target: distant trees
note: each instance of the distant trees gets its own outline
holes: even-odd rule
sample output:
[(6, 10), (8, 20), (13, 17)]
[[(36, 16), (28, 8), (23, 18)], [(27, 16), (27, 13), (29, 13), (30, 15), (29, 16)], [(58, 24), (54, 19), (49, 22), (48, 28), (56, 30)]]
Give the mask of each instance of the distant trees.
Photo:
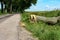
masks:
[(3, 0), (0, 0), (1, 4), (1, 11), (3, 14)]
[(8, 10), (6, 11), (11, 13), (12, 11), (15, 12), (23, 12), (23, 11), (31, 6), (31, 4), (34, 4), (35, 5), (37, 1), (38, 0), (0, 0), (1, 4), (1, 10), (2, 14), (4, 10), (3, 9), (3, 4), (5, 4), (5, 10)]

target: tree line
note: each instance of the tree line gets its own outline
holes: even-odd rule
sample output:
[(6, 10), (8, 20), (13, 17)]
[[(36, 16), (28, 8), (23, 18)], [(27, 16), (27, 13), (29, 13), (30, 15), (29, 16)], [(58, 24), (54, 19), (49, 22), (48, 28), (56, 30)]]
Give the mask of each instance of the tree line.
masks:
[[(25, 9), (29, 8), (32, 4), (35, 5), (37, 1), (38, 0), (0, 0), (1, 6), (1, 10), (2, 14), (5, 10), (8, 10), (6, 11), (10, 13), (15, 12), (24, 12)], [(3, 8), (4, 6), (2, 5), (5, 5), (5, 8)]]

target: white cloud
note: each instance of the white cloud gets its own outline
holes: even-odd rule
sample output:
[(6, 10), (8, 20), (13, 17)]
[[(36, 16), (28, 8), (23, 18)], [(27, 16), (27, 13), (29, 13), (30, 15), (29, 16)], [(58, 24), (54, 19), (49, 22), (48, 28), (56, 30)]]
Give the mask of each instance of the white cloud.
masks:
[(45, 10), (50, 10), (52, 8), (48, 5), (46, 5), (45, 8)]
[(50, 6), (48, 5), (46, 5), (46, 8), (50, 8)]
[(44, 6), (46, 7), (46, 10), (56, 9), (56, 7), (54, 6), (48, 5)]

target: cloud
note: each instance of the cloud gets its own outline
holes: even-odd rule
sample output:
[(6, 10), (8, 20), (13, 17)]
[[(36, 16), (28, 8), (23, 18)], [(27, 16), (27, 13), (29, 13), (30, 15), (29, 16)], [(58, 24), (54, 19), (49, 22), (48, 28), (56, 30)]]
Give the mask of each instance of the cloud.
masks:
[(50, 6), (48, 5), (46, 5), (46, 8), (50, 8)]
[(45, 6), (46, 10), (56, 9), (56, 6), (47, 5)]

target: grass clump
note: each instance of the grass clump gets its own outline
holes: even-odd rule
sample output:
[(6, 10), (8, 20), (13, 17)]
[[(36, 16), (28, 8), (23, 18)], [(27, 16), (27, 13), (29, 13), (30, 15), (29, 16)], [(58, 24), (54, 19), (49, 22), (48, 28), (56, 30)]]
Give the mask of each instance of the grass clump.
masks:
[(60, 40), (60, 23), (58, 23), (54, 25), (49, 25), (41, 21), (40, 21), (36, 23), (31, 23), (29, 22), (29, 18), (30, 14), (40, 15), (40, 16), (53, 17), (60, 16), (60, 14), (59, 16), (60, 11), (48, 11), (46, 12), (32, 12), (28, 13), (30, 12), (26, 13), (23, 13), (22, 16), (22, 20), (20, 21), (23, 21), (26, 25), (26, 27), (25, 27), (28, 31), (32, 32), (33, 36), (38, 38), (40, 40)]

